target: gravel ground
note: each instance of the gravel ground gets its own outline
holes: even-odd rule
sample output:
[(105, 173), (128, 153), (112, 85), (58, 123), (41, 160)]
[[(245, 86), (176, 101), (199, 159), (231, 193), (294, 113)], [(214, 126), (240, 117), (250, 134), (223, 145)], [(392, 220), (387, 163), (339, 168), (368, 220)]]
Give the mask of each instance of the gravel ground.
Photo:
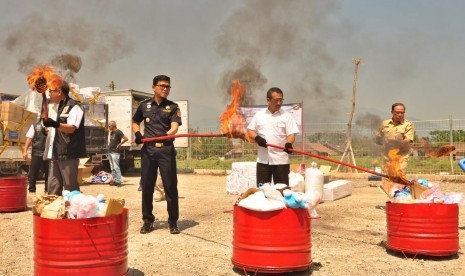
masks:
[[(82, 192), (94, 195), (102, 193), (109, 197), (124, 196), (129, 213), (129, 230), (128, 237), (129, 257), (129, 275), (244, 275), (243, 270), (233, 267), (231, 261), (232, 251), (233, 205), (238, 196), (225, 194), (225, 176), (186, 174), (179, 174), (180, 215), (179, 226), (182, 232), (178, 235), (171, 235), (167, 228), (166, 202), (155, 202), (156, 231), (142, 236), (139, 232), (142, 223), (140, 211), (140, 194), (137, 190), (139, 179), (137, 174), (124, 176), (125, 181), (122, 187), (112, 187), (100, 184), (82, 185)], [(387, 197), (365, 179), (352, 180), (353, 188), (353, 195), (339, 200), (323, 202), (317, 209), (322, 218), (311, 221), (312, 250), (311, 255), (313, 263), (309, 271), (289, 273), (284, 275), (461, 275), (465, 275), (465, 263), (462, 249), (456, 254), (446, 257), (405, 256), (401, 253), (385, 249), (386, 235), (386, 218), (385, 209)], [(1, 230), (0, 245), (1, 258), (0, 267), (0, 275), (33, 275), (33, 245), (32, 213), (30, 209), (22, 212), (0, 213)], [(465, 234), (465, 213), (462, 206), (459, 212), (459, 231), (460, 247), (464, 248)], [(438, 183), (443, 191), (465, 192), (464, 183)], [(38, 191), (43, 191), (43, 183), (39, 182)]]

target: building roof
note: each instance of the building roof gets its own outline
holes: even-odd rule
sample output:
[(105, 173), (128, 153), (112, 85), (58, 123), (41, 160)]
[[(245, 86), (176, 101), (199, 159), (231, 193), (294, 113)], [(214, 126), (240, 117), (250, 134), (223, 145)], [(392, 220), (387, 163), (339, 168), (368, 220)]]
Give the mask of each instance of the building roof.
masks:
[(319, 154), (333, 155), (337, 155), (337, 152), (327, 147), (322, 144), (318, 143), (306, 143), (306, 150), (309, 151), (316, 152)]

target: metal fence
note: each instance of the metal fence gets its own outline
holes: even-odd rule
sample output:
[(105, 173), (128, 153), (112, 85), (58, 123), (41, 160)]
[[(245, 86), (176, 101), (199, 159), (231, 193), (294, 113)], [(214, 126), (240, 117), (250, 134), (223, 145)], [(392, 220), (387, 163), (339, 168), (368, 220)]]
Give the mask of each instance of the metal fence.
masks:
[[(459, 175), (464, 174), (457, 161), (465, 157), (465, 119), (454, 119), (450, 118), (442, 120), (414, 121), (415, 131), (414, 149), (408, 165), (407, 174), (442, 174)], [(371, 170), (382, 166), (382, 147), (374, 144), (374, 136), (378, 126), (353, 124), (351, 144), (355, 162), (349, 158), (350, 154), (346, 150), (347, 123), (317, 123), (313, 124), (304, 124), (303, 129), (303, 135), (298, 135), (293, 148), (331, 159), (348, 163)], [(231, 170), (231, 162), (256, 161), (256, 143), (245, 142), (239, 139), (191, 137), (187, 148), (177, 148), (178, 170), (206, 169), (215, 170)], [(345, 166), (340, 166), (336, 163), (304, 155), (291, 154), (291, 164), (298, 164), (315, 162), (319, 165), (330, 165), (332, 170), (337, 170), (341, 172), (351, 172), (355, 170)], [(449, 144), (453, 145), (457, 148), (452, 154), (437, 158), (428, 157), (421, 141), (423, 138), (431, 147), (438, 147)], [(194, 129), (190, 129), (188, 133), (218, 133), (218, 127), (199, 127)]]

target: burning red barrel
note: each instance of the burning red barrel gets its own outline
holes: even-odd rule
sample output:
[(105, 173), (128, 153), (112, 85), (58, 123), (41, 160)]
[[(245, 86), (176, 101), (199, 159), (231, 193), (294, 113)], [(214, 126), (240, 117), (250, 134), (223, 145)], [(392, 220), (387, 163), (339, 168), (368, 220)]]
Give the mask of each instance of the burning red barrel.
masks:
[(50, 219), (44, 218), (34, 215), (33, 221), (34, 235), (34, 275), (99, 275), (103, 276), (112, 275), (128, 275), (128, 210), (124, 209), (122, 214), (113, 216), (82, 219)]
[(238, 206), (234, 206), (233, 250), (232, 261), (233, 265), (244, 270), (253, 271), (263, 273), (279, 273), (297, 271), (301, 271), (309, 269), (312, 263), (311, 256), (311, 222), (308, 210), (303, 208), (293, 209), (289, 208), (280, 210), (263, 212), (246, 209)]
[(27, 177), (21, 176), (14, 176), (10, 177), (0, 177), (0, 212), (5, 212), (22, 211), (27, 209)]
[(434, 256), (446, 256), (455, 254), (459, 251), (458, 214), (458, 204), (447, 204), (429, 203), (407, 204), (386, 202), (387, 228), (387, 248), (404, 253)]

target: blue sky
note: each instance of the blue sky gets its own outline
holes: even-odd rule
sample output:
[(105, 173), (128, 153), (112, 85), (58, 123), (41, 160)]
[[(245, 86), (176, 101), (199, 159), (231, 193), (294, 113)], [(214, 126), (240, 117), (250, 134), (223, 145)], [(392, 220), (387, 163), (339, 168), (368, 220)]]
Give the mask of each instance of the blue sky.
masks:
[(407, 106), (406, 117), (412, 120), (431, 120), (448, 118), (465, 119), (464, 92), (465, 39), (463, 35), (465, 1), (392, 0), (388, 1), (358, 0), (336, 1), (285, 0), (223, 1), (212, 0), (130, 1), (116, 0), (50, 1), (0, 0), (0, 54), (2, 58), (0, 69), (0, 92), (21, 94), (27, 91), (26, 74), (33, 63), (50, 63), (54, 58), (65, 54), (79, 57), (83, 64), (73, 76), (76, 83), (82, 87), (95, 86), (105, 87), (112, 79), (116, 84), (116, 89), (135, 89), (149, 92), (152, 78), (158, 74), (166, 74), (172, 77), (171, 100), (189, 100), (190, 126), (216, 126), (220, 115), (229, 103), (228, 87), (231, 79), (238, 78), (247, 85), (247, 104), (264, 104), (266, 90), (274, 85), (282, 88), (286, 102), (304, 102), (305, 123), (316, 122), (347, 122), (351, 106), (354, 65), (351, 58), (362, 58), (358, 72), (355, 119), (363, 119), (368, 115), (388, 117), (391, 103), (404, 102)]

